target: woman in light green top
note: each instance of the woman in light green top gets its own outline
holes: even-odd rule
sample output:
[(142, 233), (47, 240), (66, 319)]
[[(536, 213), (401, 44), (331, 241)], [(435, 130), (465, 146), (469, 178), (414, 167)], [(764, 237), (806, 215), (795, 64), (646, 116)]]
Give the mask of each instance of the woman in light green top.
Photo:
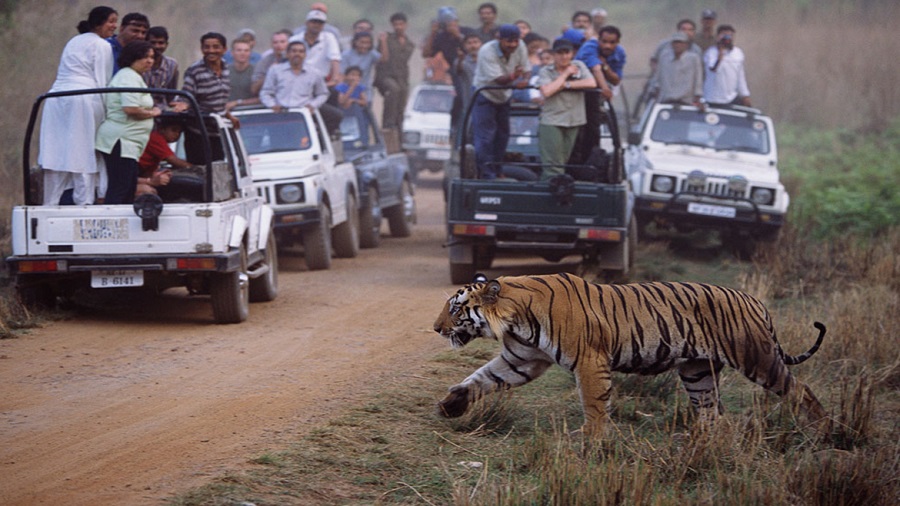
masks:
[(575, 143), (580, 126), (586, 123), (583, 93), (573, 93), (564, 91), (592, 88), (596, 87), (596, 82), (587, 67), (581, 62), (573, 59), (575, 53), (573, 44), (565, 39), (557, 39), (552, 46), (554, 63), (541, 68), (538, 75), (538, 83), (544, 100), (541, 112), (539, 131), (539, 145), (542, 167), (541, 179), (546, 180), (565, 173), (565, 167)]
[[(108, 177), (108, 186), (105, 196), (104, 204), (128, 204), (133, 203), (139, 170), (138, 161), (149, 139), (153, 126), (153, 118), (160, 115), (161, 110), (153, 105), (153, 97), (148, 93), (110, 93), (105, 95), (106, 111), (106, 118), (97, 131), (95, 146), (102, 153), (105, 160)], [(110, 81), (108, 86), (119, 88), (147, 88), (141, 74), (149, 70), (154, 63), (154, 50), (148, 41), (134, 41), (124, 47), (118, 59), (120, 69)]]

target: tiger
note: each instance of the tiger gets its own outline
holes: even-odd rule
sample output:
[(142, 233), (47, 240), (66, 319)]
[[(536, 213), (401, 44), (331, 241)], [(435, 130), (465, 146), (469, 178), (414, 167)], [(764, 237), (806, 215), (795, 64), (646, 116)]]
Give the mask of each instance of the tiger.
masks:
[(762, 387), (797, 404), (811, 420), (826, 422), (826, 412), (810, 388), (791, 374), (787, 367), (805, 362), (821, 347), (826, 331), (824, 323), (813, 322), (819, 333), (814, 346), (799, 356), (786, 355), (779, 345), (770, 314), (760, 300), (746, 293), (726, 287), (693, 282), (653, 282), (615, 285), (595, 284), (571, 274), (484, 278), (460, 289), (446, 301), (433, 329), (449, 341), (453, 348), (460, 348), (477, 338), (494, 339), (503, 343), (500, 354), (452, 388), (438, 404), (438, 415), (449, 418), (462, 416), (473, 401), (492, 392), (521, 386), (541, 376), (554, 363), (574, 373), (585, 421), (579, 431), (589, 437), (600, 437), (608, 420), (613, 371), (651, 375), (675, 368), (701, 420), (712, 422), (724, 412), (719, 397), (718, 382), (723, 365), (728, 365)]

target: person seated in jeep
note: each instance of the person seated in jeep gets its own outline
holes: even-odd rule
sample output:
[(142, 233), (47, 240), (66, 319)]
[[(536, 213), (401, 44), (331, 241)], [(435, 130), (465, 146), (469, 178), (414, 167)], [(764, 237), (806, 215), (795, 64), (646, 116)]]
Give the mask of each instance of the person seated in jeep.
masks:
[(168, 184), (171, 178), (171, 171), (167, 169), (160, 169), (160, 163), (164, 161), (176, 168), (190, 168), (192, 164), (176, 156), (168, 144), (178, 141), (183, 129), (182, 123), (177, 119), (165, 117), (161, 117), (156, 120), (155, 128), (151, 133), (147, 146), (138, 162), (139, 172), (135, 196), (146, 194), (157, 194), (157, 188)]
[(277, 112), (290, 108), (308, 107), (311, 111), (318, 108), (329, 132), (336, 132), (339, 128), (343, 115), (340, 109), (325, 104), (329, 97), (329, 91), (324, 80), (318, 72), (304, 68), (304, 62), (306, 58), (306, 46), (302, 40), (296, 40), (289, 43), (287, 52), (289, 61), (273, 65), (269, 70), (260, 93), (260, 99), (263, 104)]

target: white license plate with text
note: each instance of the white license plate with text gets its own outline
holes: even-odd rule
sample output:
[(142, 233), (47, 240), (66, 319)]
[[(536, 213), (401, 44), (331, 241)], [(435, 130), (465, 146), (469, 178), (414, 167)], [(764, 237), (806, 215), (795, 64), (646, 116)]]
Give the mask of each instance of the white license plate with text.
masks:
[(426, 159), (431, 160), (443, 160), (445, 161), (450, 159), (450, 150), (426, 150)]
[(139, 270), (111, 270), (107, 271), (92, 271), (91, 276), (91, 288), (110, 288), (133, 287), (143, 286), (144, 280), (143, 271)]
[(730, 218), (736, 218), (736, 208), (725, 206), (720, 206), (693, 202), (688, 204), (687, 210), (689, 213), (715, 217)]

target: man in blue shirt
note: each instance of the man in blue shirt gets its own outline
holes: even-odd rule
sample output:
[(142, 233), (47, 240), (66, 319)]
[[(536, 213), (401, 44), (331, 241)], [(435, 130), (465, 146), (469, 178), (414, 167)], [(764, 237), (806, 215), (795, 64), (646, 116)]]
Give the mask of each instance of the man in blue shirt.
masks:
[(113, 56), (113, 75), (119, 70), (118, 59), (122, 49), (129, 43), (135, 40), (146, 40), (147, 31), (151, 27), (147, 16), (140, 13), (128, 13), (122, 19), (118, 34), (107, 39), (112, 48)]
[(579, 138), (568, 163), (577, 164), (585, 163), (593, 148), (599, 145), (600, 135), (599, 129), (602, 118), (600, 96), (609, 101), (613, 96), (613, 90), (610, 86), (617, 86), (621, 81), (626, 60), (625, 50), (619, 43), (621, 39), (621, 32), (616, 26), (608, 25), (602, 28), (597, 38), (591, 39), (584, 43), (578, 51), (575, 59), (584, 63), (591, 72), (597, 82), (597, 87), (601, 89), (600, 93), (586, 93), (585, 103), (587, 122), (579, 134)]

